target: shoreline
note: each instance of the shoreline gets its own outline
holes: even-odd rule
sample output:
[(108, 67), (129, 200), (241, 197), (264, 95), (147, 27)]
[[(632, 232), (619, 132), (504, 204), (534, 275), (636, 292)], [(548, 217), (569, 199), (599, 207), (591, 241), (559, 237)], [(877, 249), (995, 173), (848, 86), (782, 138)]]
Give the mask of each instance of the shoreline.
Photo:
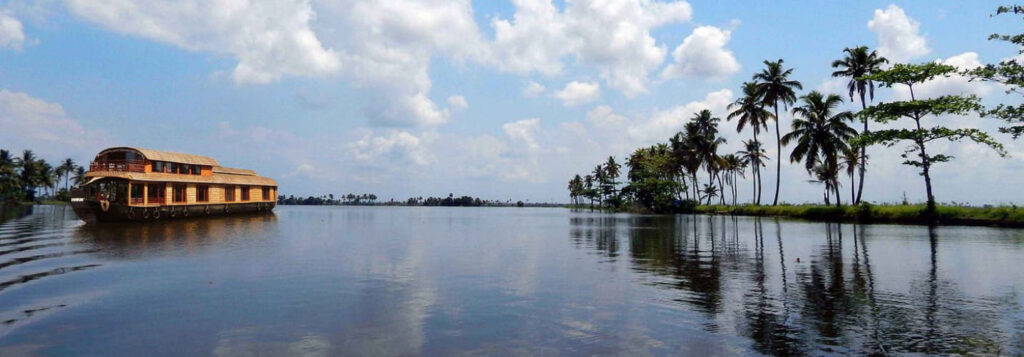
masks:
[[(741, 205), (737, 206), (707, 205), (696, 206), (692, 210), (676, 212), (645, 212), (637, 210), (618, 210), (607, 207), (594, 207), (593, 211), (658, 214), (696, 214), (762, 217), (782, 217), (817, 222), (832, 222), (878, 224), (931, 225), (956, 226), (976, 226), (1014, 228), (1024, 228), (1024, 208), (1019, 209), (1015, 206), (997, 206), (987, 207), (938, 205), (936, 213), (937, 217), (933, 220), (923, 215), (925, 204), (907, 205), (884, 205), (828, 206), (811, 204), (771, 206)], [(591, 208), (568, 205), (570, 209), (589, 209)]]

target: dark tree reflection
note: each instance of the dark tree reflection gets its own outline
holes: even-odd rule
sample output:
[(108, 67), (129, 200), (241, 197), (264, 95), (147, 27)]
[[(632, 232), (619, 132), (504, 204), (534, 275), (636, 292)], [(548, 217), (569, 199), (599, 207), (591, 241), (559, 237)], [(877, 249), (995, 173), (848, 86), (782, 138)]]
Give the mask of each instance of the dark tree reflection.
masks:
[[(911, 244), (928, 249), (927, 254), (909, 251), (905, 258), (916, 270), (894, 269), (891, 261), (881, 273), (872, 265), (871, 226), (829, 223), (797, 225), (776, 219), (676, 215), (672, 216), (636, 216), (609, 221), (593, 218), (574, 218), (570, 238), (575, 246), (614, 256), (619, 239), (628, 239), (630, 263), (637, 273), (656, 277), (641, 282), (673, 291), (673, 301), (705, 316), (705, 330), (715, 333), (734, 333), (748, 338), (753, 351), (774, 355), (868, 354), (877, 355), (910, 353), (933, 354), (1013, 354), (1019, 351), (1022, 330), (1020, 321), (1006, 325), (1005, 311), (1020, 311), (1012, 296), (971, 298), (952, 281), (943, 280), (939, 228), (910, 227), (900, 228), (907, 234), (927, 235), (927, 244)], [(879, 292), (878, 277), (911, 278), (910, 292), (889, 287)], [(728, 321), (735, 316), (736, 326), (722, 326), (719, 321)], [(928, 257), (927, 261), (910, 261), (914, 257)], [(881, 255), (892, 260), (891, 251)]]

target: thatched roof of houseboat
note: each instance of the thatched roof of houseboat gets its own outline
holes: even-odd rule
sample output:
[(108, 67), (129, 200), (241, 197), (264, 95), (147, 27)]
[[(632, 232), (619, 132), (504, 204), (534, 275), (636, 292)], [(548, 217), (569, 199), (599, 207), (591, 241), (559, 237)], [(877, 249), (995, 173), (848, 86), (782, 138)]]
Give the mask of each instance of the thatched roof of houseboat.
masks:
[(215, 159), (204, 156), (172, 152), (147, 149), (134, 147), (113, 147), (102, 151), (97, 155), (101, 155), (106, 152), (120, 150), (134, 150), (139, 152), (147, 159), (153, 161), (161, 161), (178, 163), (195, 165), (216, 166), (220, 165)]

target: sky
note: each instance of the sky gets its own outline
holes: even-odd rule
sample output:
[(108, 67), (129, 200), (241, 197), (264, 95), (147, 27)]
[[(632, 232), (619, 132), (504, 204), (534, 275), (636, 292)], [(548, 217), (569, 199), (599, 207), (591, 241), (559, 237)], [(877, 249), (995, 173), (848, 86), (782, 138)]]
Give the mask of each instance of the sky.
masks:
[[(950, 1), (908, 2), (830, 2), (774, 1), (752, 2), (619, 0), (514, 1), (422, 0), (180, 0), (9, 0), (0, 2), (0, 147), (17, 152), (28, 148), (52, 162), (68, 157), (85, 164), (104, 147), (131, 146), (212, 156), (224, 166), (248, 168), (278, 180), (282, 195), (373, 193), (383, 199), (454, 194), (501, 200), (568, 202), (566, 183), (574, 174), (585, 174), (612, 155), (621, 163), (636, 148), (667, 141), (696, 112), (706, 108), (724, 119), (727, 105), (738, 97), (741, 84), (763, 67), (762, 61), (782, 58), (805, 89), (846, 95), (845, 80), (832, 78), (830, 62), (841, 57), (843, 48), (868, 45), (893, 62), (942, 62), (965, 69), (1018, 56), (1018, 48), (987, 40), (989, 33), (1024, 33), (1019, 17), (991, 15), (998, 3)], [(929, 150), (956, 158), (933, 169), (936, 200), (977, 204), (1006, 204), (1023, 202), (1024, 143), (996, 133), (1009, 155), (1005, 157), (976, 144), (936, 142)], [(864, 198), (873, 202), (924, 201), (923, 180), (912, 167), (901, 165), (903, 145), (871, 148)], [(999, 86), (954, 77), (938, 79), (914, 89), (917, 95), (976, 94), (987, 104), (1020, 101)], [(784, 146), (780, 201), (796, 203), (821, 201), (821, 191)], [(931, 123), (996, 131), (1000, 121), (969, 116), (939, 118)], [(728, 140), (721, 153), (738, 151), (751, 132), (736, 133), (735, 122), (722, 121), (721, 133)], [(875, 102), (905, 99), (906, 90), (881, 88), (876, 93)], [(765, 196), (774, 193), (774, 161), (764, 173)], [(740, 180), (740, 200), (750, 199), (750, 180)], [(779, 120), (784, 133), (789, 127), (789, 113)], [(843, 200), (848, 200), (849, 182), (843, 178)], [(774, 143), (767, 145), (770, 158), (776, 155)]]

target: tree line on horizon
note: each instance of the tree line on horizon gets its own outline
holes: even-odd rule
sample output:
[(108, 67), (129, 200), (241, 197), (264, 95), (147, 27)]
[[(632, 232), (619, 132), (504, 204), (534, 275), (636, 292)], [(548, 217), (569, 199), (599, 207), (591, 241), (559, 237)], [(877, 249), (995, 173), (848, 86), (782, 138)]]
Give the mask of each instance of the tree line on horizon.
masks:
[[(19, 157), (15, 157), (7, 149), (0, 149), (0, 203), (33, 202), (42, 199), (48, 199), (64, 201), (70, 201), (69, 189), (72, 183), (76, 185), (85, 182), (85, 168), (76, 164), (71, 158), (65, 159), (54, 166), (38, 156), (31, 150), (25, 149)], [(42, 195), (37, 194), (39, 189), (43, 190)], [(63, 180), (64, 187), (59, 187)]]
[[(752, 189), (751, 204), (760, 205), (770, 197), (772, 206), (778, 206), (783, 148), (793, 145), (788, 157), (790, 163), (802, 163), (811, 182), (822, 184), (824, 205), (842, 206), (841, 175), (850, 181), (849, 204), (861, 204), (868, 164), (866, 148), (873, 145), (893, 146), (909, 144), (901, 154), (905, 165), (916, 167), (923, 178), (926, 194), (926, 214), (934, 214), (936, 206), (932, 183), (933, 165), (952, 160), (951, 156), (928, 152), (929, 144), (937, 140), (968, 141), (987, 146), (1005, 158), (1004, 147), (985, 132), (972, 128), (952, 128), (934, 124), (934, 120), (943, 115), (965, 116), (973, 113), (1006, 121), (1008, 125), (998, 130), (1017, 139), (1024, 133), (1024, 104), (1003, 104), (986, 109), (975, 95), (946, 95), (925, 99), (915, 96), (914, 87), (938, 77), (958, 75), (974, 80), (999, 83), (1008, 88), (1007, 93), (1024, 94), (1019, 90), (1024, 84), (1024, 66), (1014, 58), (966, 71), (935, 62), (915, 64), (895, 63), (888, 67), (889, 61), (866, 46), (844, 48), (842, 57), (831, 63), (833, 77), (846, 78), (849, 100), (860, 104), (860, 112), (844, 111), (837, 108), (845, 102), (841, 96), (813, 91), (798, 95), (804, 86), (793, 78), (793, 68), (786, 68), (783, 59), (762, 62), (765, 66), (742, 85), (742, 96), (728, 105), (727, 121), (735, 121), (738, 134), (749, 128), (751, 139), (742, 141), (742, 149), (734, 153), (723, 153), (718, 149), (727, 141), (718, 134), (721, 120), (706, 109), (694, 114), (680, 131), (664, 142), (636, 149), (626, 159), (626, 182), (619, 188), (620, 167), (613, 156), (583, 176), (577, 174), (568, 181), (568, 192), (573, 205), (588, 204), (618, 208), (630, 205), (639, 210), (657, 212), (686, 211), (697, 205), (737, 204), (737, 185), (749, 170)], [(909, 91), (910, 99), (873, 104), (875, 88), (903, 87)], [(762, 170), (772, 158), (775, 162), (776, 185), (772, 195), (763, 198)], [(776, 158), (767, 157), (760, 134), (771, 129), (773, 123)], [(988, 39), (1005, 41), (1024, 49), (1024, 35), (993, 34)], [(793, 116), (790, 131), (783, 133), (779, 125), (780, 108)], [(996, 14), (1024, 14), (1024, 6), (998, 7)], [(911, 129), (893, 127), (893, 123), (907, 124)], [(860, 131), (850, 125), (858, 121), (863, 127)]]
[(352, 194), (342, 195), (337, 198), (332, 194), (328, 194), (316, 196), (300, 197), (279, 195), (278, 203), (284, 205), (352, 205), (371, 206), (376, 205), (399, 206), (424, 206), (447, 207), (516, 206), (521, 207), (525, 206), (550, 205), (552, 204), (527, 204), (520, 200), (515, 202), (511, 200), (503, 201), (482, 199), (465, 195), (456, 197), (452, 192), (446, 197), (411, 197), (403, 201), (392, 199), (378, 203), (376, 194), (366, 194), (358, 195)]

